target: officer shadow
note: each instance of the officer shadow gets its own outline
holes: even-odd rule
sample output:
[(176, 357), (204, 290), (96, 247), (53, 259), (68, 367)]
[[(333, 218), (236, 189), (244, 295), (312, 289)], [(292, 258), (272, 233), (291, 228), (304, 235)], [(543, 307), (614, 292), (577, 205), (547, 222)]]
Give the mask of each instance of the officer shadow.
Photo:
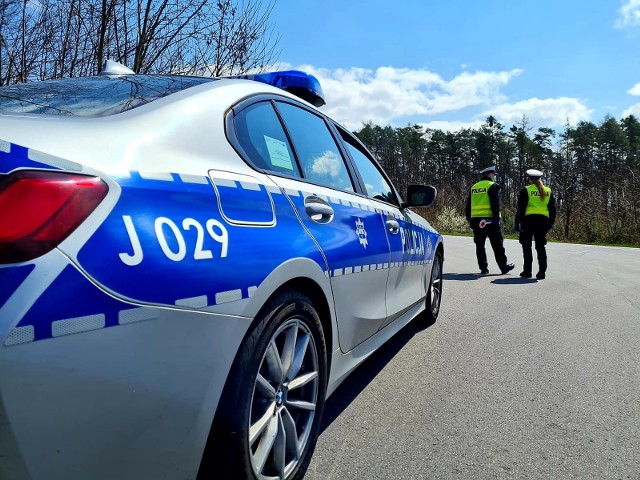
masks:
[(491, 281), (491, 283), (503, 285), (524, 284), (536, 283), (539, 281), (534, 278), (510, 277), (502, 277), (504, 278), (499, 278)]
[(443, 280), (452, 281), (465, 281), (476, 280), (486, 275), (477, 274), (469, 273), (443, 273)]
[(443, 279), (449, 281), (471, 281), (486, 277), (501, 277), (490, 281), (491, 283), (507, 285), (512, 284), (522, 284), (537, 283), (538, 280), (534, 278), (510, 277), (506, 277), (500, 273), (489, 274), (471, 273), (443, 273)]

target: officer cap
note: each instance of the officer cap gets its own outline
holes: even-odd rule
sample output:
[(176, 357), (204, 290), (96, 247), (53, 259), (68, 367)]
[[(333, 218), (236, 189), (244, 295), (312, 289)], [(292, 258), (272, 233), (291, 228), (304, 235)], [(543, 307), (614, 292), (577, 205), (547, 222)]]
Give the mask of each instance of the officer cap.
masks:
[(526, 171), (527, 176), (532, 179), (538, 179), (542, 177), (543, 176), (543, 172), (540, 171), (535, 169), (530, 169)]
[(495, 165), (486, 168), (480, 171), (481, 174), (497, 173), (497, 171)]

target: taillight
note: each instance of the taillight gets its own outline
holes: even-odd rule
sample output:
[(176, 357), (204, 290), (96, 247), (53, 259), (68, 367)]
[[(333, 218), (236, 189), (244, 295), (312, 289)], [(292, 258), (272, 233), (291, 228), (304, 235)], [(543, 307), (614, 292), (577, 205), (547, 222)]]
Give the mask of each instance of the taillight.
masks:
[(66, 173), (42, 171), (21, 171), (0, 178), (0, 264), (27, 261), (45, 254), (57, 246), (74, 231), (93, 211), (107, 194), (108, 187), (102, 180), (96, 177)]

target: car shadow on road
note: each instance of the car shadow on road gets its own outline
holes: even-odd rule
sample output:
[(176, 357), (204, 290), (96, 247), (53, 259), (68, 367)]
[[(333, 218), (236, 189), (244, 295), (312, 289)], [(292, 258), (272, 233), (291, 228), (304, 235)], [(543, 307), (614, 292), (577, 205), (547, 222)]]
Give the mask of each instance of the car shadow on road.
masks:
[(415, 319), (402, 329), (353, 371), (349, 376), (334, 392), (327, 400), (325, 404), (320, 433), (324, 432), (341, 414), (358, 396), (400, 350), (417, 334), (432, 326), (434, 322), (428, 323), (424, 312), (420, 317)]

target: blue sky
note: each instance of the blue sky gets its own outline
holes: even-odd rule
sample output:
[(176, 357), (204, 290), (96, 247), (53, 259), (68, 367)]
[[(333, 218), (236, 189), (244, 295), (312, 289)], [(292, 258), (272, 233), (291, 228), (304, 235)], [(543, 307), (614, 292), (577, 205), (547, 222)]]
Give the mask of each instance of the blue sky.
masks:
[(619, 119), (632, 113), (640, 118), (640, 0), (395, 0), (321, 0), (276, 0), (271, 19), (275, 33), (279, 35), (279, 67), (301, 69), (318, 76), (328, 101), (322, 110), (351, 129), (357, 129), (366, 121), (398, 127), (413, 123), (450, 130), (466, 127), (478, 127), (491, 113), (507, 127), (520, 122), (525, 114), (532, 127), (546, 126), (560, 130), (567, 121), (573, 125), (584, 119), (599, 124), (607, 114)]

